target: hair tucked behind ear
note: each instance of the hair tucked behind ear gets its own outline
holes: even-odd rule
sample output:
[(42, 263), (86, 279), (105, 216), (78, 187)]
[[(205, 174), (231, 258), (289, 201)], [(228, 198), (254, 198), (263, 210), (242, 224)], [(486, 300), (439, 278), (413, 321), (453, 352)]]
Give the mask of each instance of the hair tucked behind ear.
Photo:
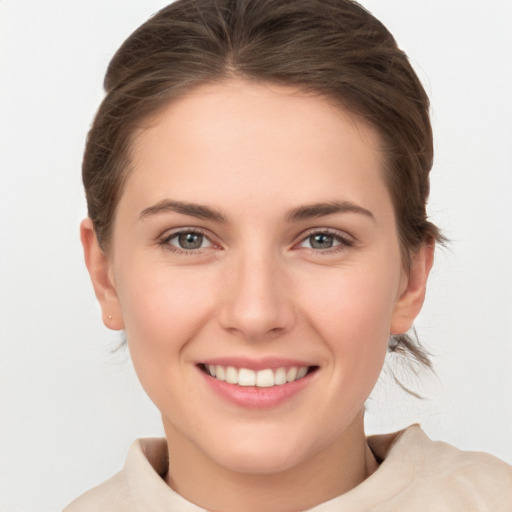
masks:
[[(83, 176), (89, 212), (100, 244), (105, 251), (109, 250), (113, 219), (126, 177), (130, 171), (130, 150), (132, 138), (142, 122), (169, 102), (204, 84), (236, 77), (246, 80), (286, 85), (327, 98), (368, 122), (379, 132), (385, 157), (385, 178), (395, 209), (404, 265), (408, 266), (411, 253), (423, 244), (443, 240), (437, 227), (428, 220), (426, 210), (429, 188), (429, 174), (433, 159), (432, 131), (429, 116), (429, 100), (406, 56), (387, 29), (363, 7), (351, 0), (178, 0), (160, 11), (132, 34), (121, 47), (111, 61), (105, 79), (106, 96), (98, 111), (88, 137), (83, 163)], [(408, 337), (402, 335), (393, 339), (389, 350), (408, 352), (423, 364), (429, 366), (428, 355)]]
[[(404, 360), (408, 362), (411, 368), (418, 365), (423, 368), (433, 371), (433, 367), (428, 353), (421, 345), (418, 339), (415, 329), (411, 329), (412, 335), (406, 334), (391, 335), (388, 344), (388, 353), (398, 355)], [(393, 379), (403, 390), (417, 398), (421, 398), (423, 397), (403, 384), (395, 375), (392, 368), (389, 369)]]

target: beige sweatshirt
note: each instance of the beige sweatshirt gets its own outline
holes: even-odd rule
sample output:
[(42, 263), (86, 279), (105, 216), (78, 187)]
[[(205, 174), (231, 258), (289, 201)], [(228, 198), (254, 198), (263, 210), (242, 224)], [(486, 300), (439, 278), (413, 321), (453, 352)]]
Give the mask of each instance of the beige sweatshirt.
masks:
[[(431, 441), (418, 425), (414, 425), (397, 434), (371, 437), (367, 440), (374, 454), (383, 461), (376, 472), (355, 488), (348, 492), (313, 508), (308, 512), (512, 512), (512, 467), (489, 454), (461, 451), (445, 443)], [(189, 502), (170, 488), (161, 477), (167, 472), (167, 448), (165, 439), (142, 439), (136, 441), (130, 449), (123, 470), (107, 481), (84, 494), (65, 508), (65, 512), (205, 512), (201, 508)]]

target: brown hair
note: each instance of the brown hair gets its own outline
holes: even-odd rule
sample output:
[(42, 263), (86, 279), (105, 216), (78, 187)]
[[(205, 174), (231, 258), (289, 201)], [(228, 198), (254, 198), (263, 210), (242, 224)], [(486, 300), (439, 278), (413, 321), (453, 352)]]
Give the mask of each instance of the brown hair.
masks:
[[(136, 128), (146, 119), (172, 100), (203, 84), (234, 78), (292, 86), (329, 98), (371, 124), (380, 134), (386, 159), (386, 179), (393, 200), (404, 263), (408, 266), (410, 253), (421, 244), (443, 240), (437, 227), (427, 220), (426, 207), (429, 191), (429, 175), (433, 158), (433, 146), (428, 97), (407, 58), (384, 25), (357, 3), (350, 0), (177, 0), (148, 20), (127, 39), (110, 62), (104, 83), (107, 94), (98, 111), (88, 137), (83, 163), (83, 180), (86, 192), (88, 208), (101, 247), (108, 252), (114, 215), (130, 165), (130, 143)], [(398, 336), (389, 346), (395, 350), (404, 350), (428, 366), (430, 361), (422, 349), (406, 336)]]

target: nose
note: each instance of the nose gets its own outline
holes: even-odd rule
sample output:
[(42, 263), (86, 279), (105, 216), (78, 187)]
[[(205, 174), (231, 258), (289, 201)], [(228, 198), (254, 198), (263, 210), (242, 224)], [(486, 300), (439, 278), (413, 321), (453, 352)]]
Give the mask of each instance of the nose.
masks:
[(280, 266), (275, 259), (269, 256), (254, 256), (241, 257), (230, 266), (223, 291), (223, 297), (219, 319), (222, 327), (232, 333), (249, 341), (257, 341), (274, 338), (290, 330), (295, 322), (295, 313), (285, 272)]

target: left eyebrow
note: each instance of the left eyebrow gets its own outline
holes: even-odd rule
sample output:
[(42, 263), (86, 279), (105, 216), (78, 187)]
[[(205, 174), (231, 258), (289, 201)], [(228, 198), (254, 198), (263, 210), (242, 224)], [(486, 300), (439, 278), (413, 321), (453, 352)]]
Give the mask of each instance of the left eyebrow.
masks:
[(306, 220), (338, 213), (354, 213), (361, 214), (375, 221), (375, 218), (372, 212), (358, 205), (348, 201), (328, 201), (330, 202), (325, 202), (302, 206), (289, 211), (286, 216), (287, 222)]

